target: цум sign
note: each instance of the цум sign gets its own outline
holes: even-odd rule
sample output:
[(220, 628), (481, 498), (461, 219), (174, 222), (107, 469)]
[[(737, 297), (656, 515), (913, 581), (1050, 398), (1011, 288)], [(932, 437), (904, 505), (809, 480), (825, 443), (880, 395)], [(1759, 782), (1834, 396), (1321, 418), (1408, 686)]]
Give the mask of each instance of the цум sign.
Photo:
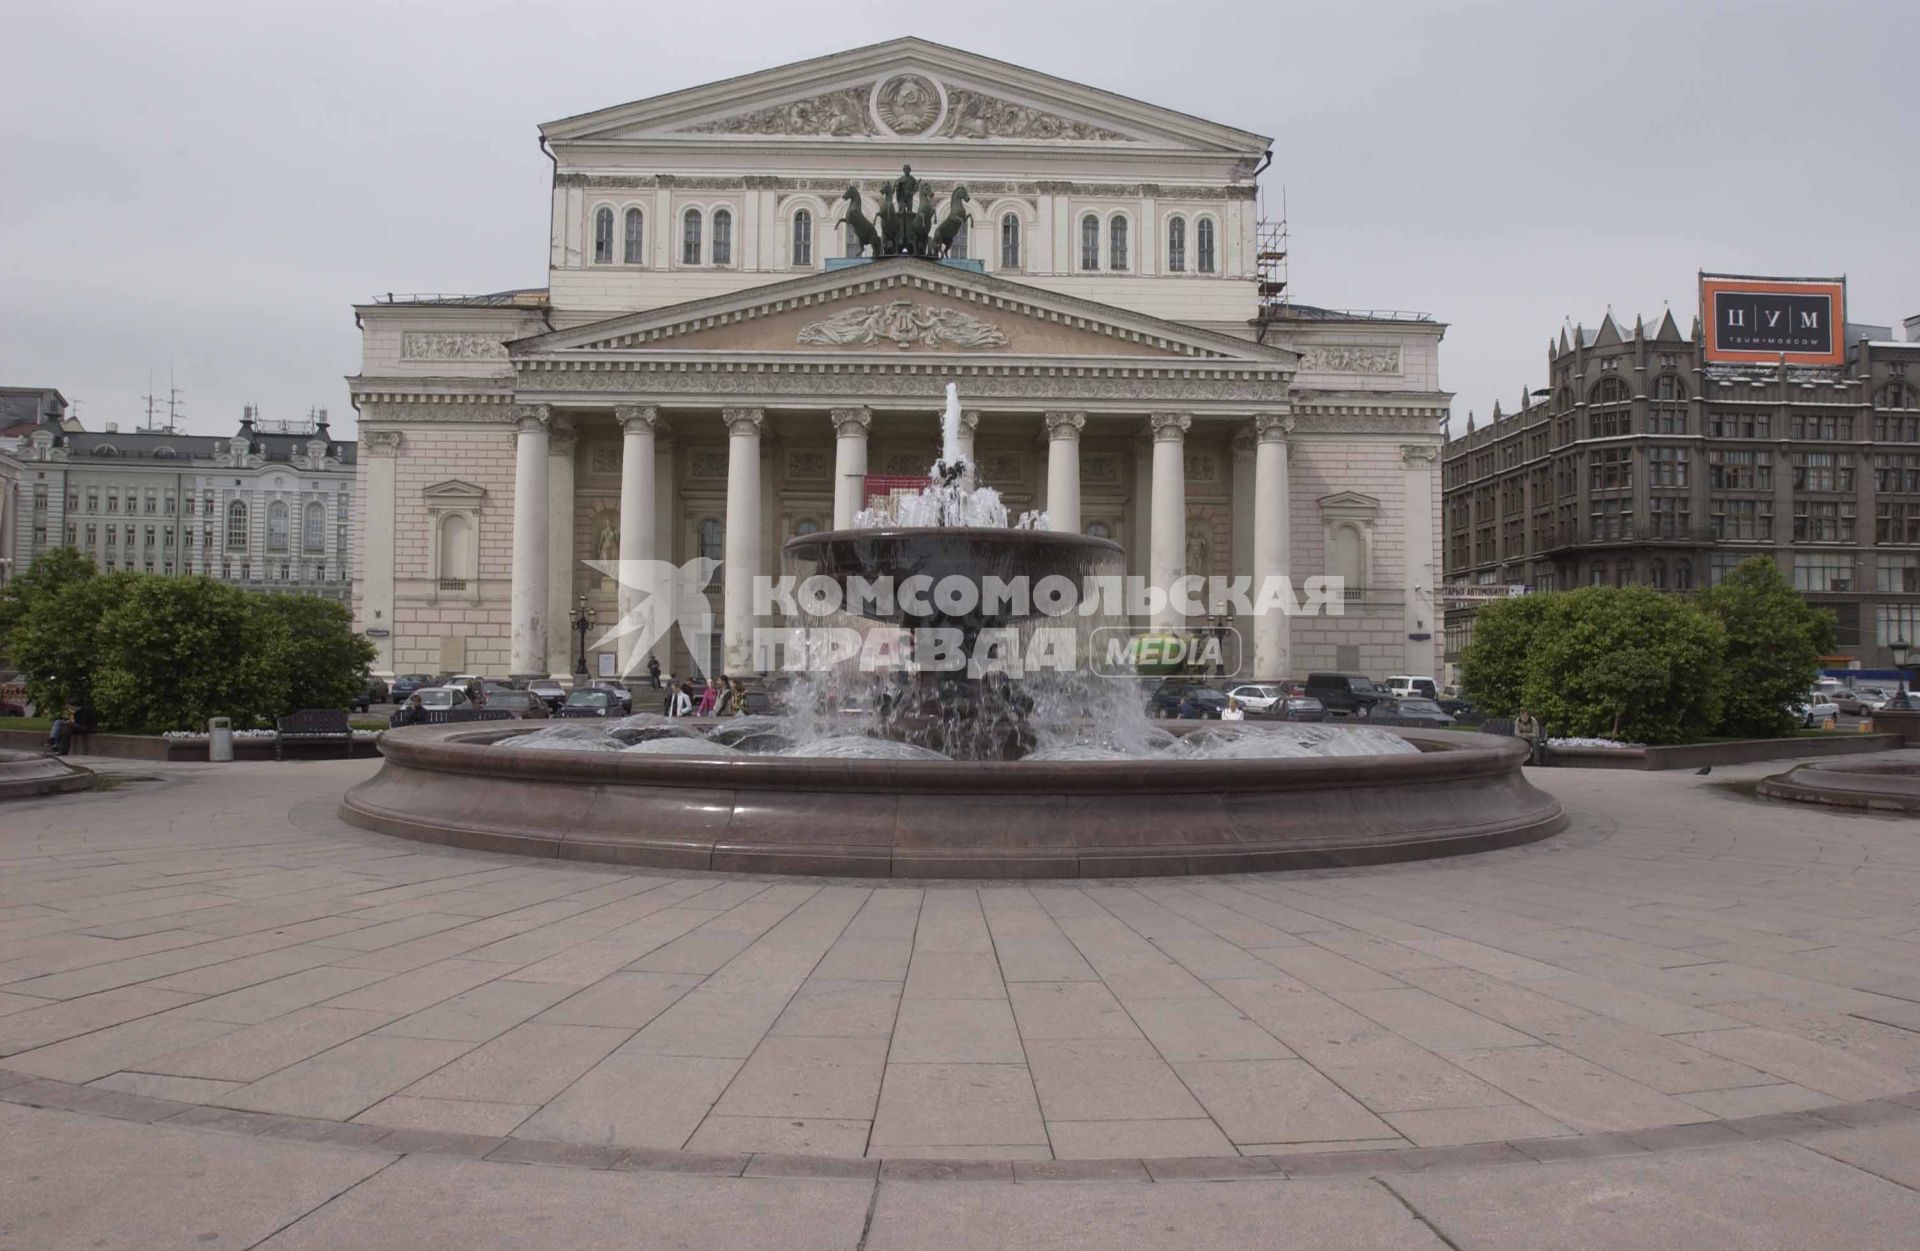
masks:
[(1845, 363), (1845, 279), (1773, 279), (1702, 273), (1701, 278), (1702, 322), (1706, 329), (1705, 358), (1709, 363), (1777, 363), (1784, 357), (1787, 364), (1810, 366), (1838, 366)]

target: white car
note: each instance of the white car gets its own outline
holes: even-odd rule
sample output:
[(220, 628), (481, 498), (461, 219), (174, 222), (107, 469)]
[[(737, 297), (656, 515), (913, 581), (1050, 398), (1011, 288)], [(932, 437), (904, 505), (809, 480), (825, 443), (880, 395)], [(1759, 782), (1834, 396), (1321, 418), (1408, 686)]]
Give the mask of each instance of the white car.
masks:
[(1385, 684), (1390, 694), (1397, 698), (1415, 698), (1433, 700), (1440, 698), (1440, 689), (1432, 676), (1410, 675), (1388, 676)]
[(1268, 714), (1274, 711), (1276, 705), (1283, 697), (1282, 687), (1271, 684), (1244, 684), (1227, 689), (1228, 697), (1237, 700), (1243, 710), (1249, 714)]
[(1831, 720), (1837, 721), (1840, 711), (1838, 704), (1830, 697), (1816, 691), (1808, 693), (1793, 705), (1792, 712), (1803, 728), (1816, 728)]
[(451, 686), (424, 689), (417, 692), (423, 708), (430, 710), (448, 710), (470, 706), (470, 699), (462, 688)]

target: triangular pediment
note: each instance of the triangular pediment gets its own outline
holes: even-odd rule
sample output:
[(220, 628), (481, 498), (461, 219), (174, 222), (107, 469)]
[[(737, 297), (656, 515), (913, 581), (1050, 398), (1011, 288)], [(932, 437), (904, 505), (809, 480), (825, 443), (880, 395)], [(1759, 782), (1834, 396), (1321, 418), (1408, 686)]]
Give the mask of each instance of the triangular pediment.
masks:
[(753, 357), (805, 355), (837, 356), (918, 354), (1097, 360), (1176, 366), (1236, 362), (1292, 371), (1298, 358), (1293, 352), (925, 260), (889, 258), (689, 303), (625, 315), (508, 343), (515, 360), (665, 353)]
[(908, 37), (821, 57), (548, 123), (541, 131), (553, 144), (680, 140), (710, 143), (716, 139), (869, 141), (890, 146), (920, 142), (1072, 146), (1095, 145), (1239, 153), (1257, 159), (1271, 144), (1265, 137), (926, 40)]
[(1351, 519), (1361, 520), (1373, 518), (1379, 514), (1381, 507), (1381, 499), (1355, 491), (1341, 491), (1318, 498), (1317, 503), (1324, 520)]
[(464, 505), (476, 503), (487, 495), (486, 489), (472, 483), (457, 479), (449, 479), (422, 488), (421, 494), (430, 503), (438, 503), (444, 505)]

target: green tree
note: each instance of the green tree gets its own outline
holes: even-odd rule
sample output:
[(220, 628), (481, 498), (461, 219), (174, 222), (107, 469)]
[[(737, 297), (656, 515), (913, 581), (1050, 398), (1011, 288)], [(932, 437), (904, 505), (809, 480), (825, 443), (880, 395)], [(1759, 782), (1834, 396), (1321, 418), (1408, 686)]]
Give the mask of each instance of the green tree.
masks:
[(275, 594), (253, 597), (258, 610), (279, 621), (281, 651), (274, 661), (288, 683), (285, 712), (306, 708), (347, 709), (366, 682), (368, 668), (377, 654), (371, 642), (353, 631), (350, 610), (336, 602), (309, 596)]
[(286, 706), (289, 687), (282, 665), (287, 627), (279, 616), (261, 610), (251, 596), (207, 578), (132, 576), (100, 620), (98, 663), (92, 690), (103, 721), (130, 732), (154, 733), (171, 729), (203, 729), (209, 716), (230, 716), (240, 728), (254, 725)]
[(1486, 603), (1475, 614), (1472, 640), (1460, 662), (1460, 680), (1463, 696), (1476, 707), (1490, 715), (1512, 717), (1522, 708), (1527, 663), (1535, 634), (1553, 596), (1534, 593)]
[(52, 578), (27, 594), (5, 636), (10, 661), (21, 671), (36, 708), (51, 715), (70, 702), (77, 705), (95, 702), (95, 687), (101, 666), (99, 623), (132, 582), (141, 576), (127, 573), (94, 574), (90, 561), (78, 575)]
[(0, 642), (10, 643), (14, 632), (37, 604), (51, 599), (67, 587), (95, 576), (97, 572), (92, 559), (64, 546), (49, 550), (36, 558), (31, 565), (0, 590)]
[(1591, 588), (1548, 596), (1528, 648), (1523, 701), (1559, 735), (1606, 737), (1650, 744), (1684, 743), (1707, 735), (1719, 724), (1723, 702), (1726, 635), (1719, 621), (1693, 601), (1643, 588)]
[(1787, 708), (1809, 690), (1817, 673), (1819, 656), (1831, 654), (1835, 646), (1834, 618), (1828, 611), (1811, 607), (1780, 573), (1771, 557), (1757, 556), (1740, 564), (1703, 596), (1704, 608), (1720, 622), (1726, 636), (1726, 695), (1719, 728), (1721, 734), (1742, 737), (1775, 737), (1791, 733), (1795, 720)]

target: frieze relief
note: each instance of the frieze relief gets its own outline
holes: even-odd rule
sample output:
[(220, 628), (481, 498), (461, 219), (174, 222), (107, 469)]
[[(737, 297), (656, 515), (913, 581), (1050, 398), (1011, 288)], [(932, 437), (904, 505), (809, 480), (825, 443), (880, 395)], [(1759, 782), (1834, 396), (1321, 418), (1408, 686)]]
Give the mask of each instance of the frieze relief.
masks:
[(1023, 475), (1022, 459), (1018, 453), (1006, 452), (990, 452), (979, 457), (979, 477), (982, 482), (990, 484), (1016, 484), (1022, 481)]
[(690, 453), (688, 475), (692, 479), (725, 480), (728, 475), (728, 451), (721, 449), (695, 449)]
[(831, 456), (825, 449), (807, 448), (794, 448), (787, 451), (786, 460), (786, 477), (796, 480), (816, 480), (829, 478), (831, 474)]
[(1080, 460), (1080, 480), (1083, 485), (1108, 486), (1118, 486), (1120, 481), (1119, 459), (1109, 455), (1085, 455)]
[(708, 121), (681, 128), (681, 133), (695, 133), (849, 137), (874, 135), (879, 133), (870, 115), (868, 105), (873, 84), (869, 83), (834, 90), (796, 101), (770, 106), (747, 113)]
[[(661, 370), (554, 372), (523, 376), (520, 386), (544, 392), (625, 394), (640, 397), (693, 395), (709, 399), (794, 394), (815, 397), (937, 397), (939, 386), (930, 378), (913, 373), (861, 372), (795, 374), (784, 371)], [(1036, 376), (984, 372), (965, 376), (961, 383), (970, 399), (1068, 400), (1272, 402), (1285, 396), (1284, 384), (1275, 378), (1185, 378)], [(469, 418), (445, 416), (440, 420), (503, 421), (505, 417), (488, 414)], [(1422, 433), (1433, 429), (1433, 419), (1426, 417), (1418, 427)]]
[(1301, 346), (1299, 372), (1386, 375), (1400, 374), (1401, 370), (1401, 349), (1396, 346), (1380, 346), (1323, 344)]
[(1212, 483), (1218, 479), (1217, 457), (1207, 453), (1193, 453), (1185, 455), (1185, 477), (1188, 482), (1201, 483)]
[(888, 341), (903, 350), (911, 347), (981, 349), (1007, 346), (1008, 338), (1000, 328), (959, 309), (923, 306), (907, 299), (854, 308), (800, 328), (795, 340), (799, 345), (872, 346)]
[(622, 449), (616, 446), (598, 445), (590, 447), (588, 455), (588, 470), (590, 474), (603, 475), (617, 475), (621, 473)]
[(1078, 121), (964, 88), (952, 88), (947, 92), (948, 106), (946, 119), (938, 131), (939, 137), (968, 139), (1028, 139), (1132, 142), (1130, 136), (1085, 122)]
[(484, 334), (441, 332), (407, 331), (402, 334), (401, 359), (431, 361), (502, 360), (508, 359), (508, 353), (502, 341)]

